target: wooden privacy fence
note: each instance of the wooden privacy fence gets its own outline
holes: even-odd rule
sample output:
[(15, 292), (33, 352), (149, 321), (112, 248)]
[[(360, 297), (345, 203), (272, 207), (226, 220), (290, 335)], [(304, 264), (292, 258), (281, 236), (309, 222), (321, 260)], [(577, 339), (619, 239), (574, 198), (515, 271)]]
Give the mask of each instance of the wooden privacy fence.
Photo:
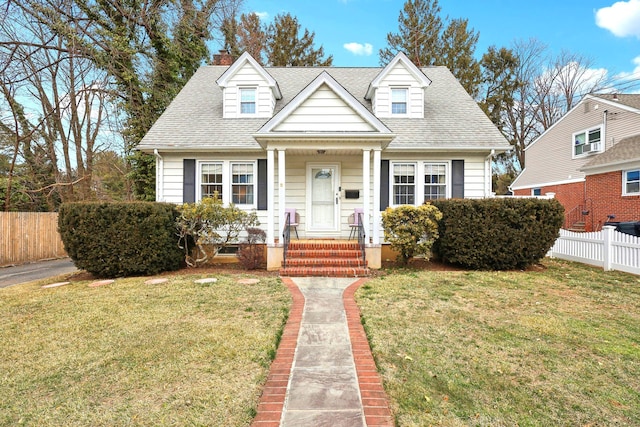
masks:
[(634, 236), (616, 231), (614, 226), (605, 226), (602, 231), (585, 233), (576, 233), (561, 229), (559, 237), (547, 255), (553, 257), (580, 262), (601, 267), (606, 271), (613, 270), (618, 270), (640, 275), (640, 237)]
[(54, 212), (0, 212), (0, 266), (18, 264), (45, 259), (58, 258), (67, 256), (59, 234), (57, 225), (58, 214)]

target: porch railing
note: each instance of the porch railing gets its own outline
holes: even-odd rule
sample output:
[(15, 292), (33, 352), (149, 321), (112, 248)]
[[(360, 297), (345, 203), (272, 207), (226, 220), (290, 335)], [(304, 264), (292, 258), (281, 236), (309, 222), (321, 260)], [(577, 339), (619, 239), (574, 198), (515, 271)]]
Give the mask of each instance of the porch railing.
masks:
[(290, 235), (291, 213), (287, 212), (285, 215), (285, 223), (283, 231), (283, 267), (287, 268), (286, 267), (286, 263), (288, 251), (290, 240)]
[(363, 222), (363, 213), (359, 212), (357, 213), (358, 217), (358, 244), (361, 252), (362, 260), (362, 265), (365, 266), (366, 264), (365, 241), (366, 236), (365, 229)]
[(563, 228), (569, 230), (575, 229), (581, 225), (585, 228), (588, 228), (587, 225), (590, 225), (591, 230), (593, 230), (594, 222), (592, 210), (592, 199), (588, 199), (583, 202), (585, 203), (576, 206), (565, 214), (565, 223)]

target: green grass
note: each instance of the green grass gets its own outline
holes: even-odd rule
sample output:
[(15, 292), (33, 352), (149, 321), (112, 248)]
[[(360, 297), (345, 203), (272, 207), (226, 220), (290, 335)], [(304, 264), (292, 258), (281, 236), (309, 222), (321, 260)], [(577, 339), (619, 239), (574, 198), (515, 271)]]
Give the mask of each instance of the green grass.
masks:
[(640, 277), (554, 260), (544, 260), (545, 270), (525, 272), (437, 272), (402, 270), (374, 279), (363, 286), (356, 295), (367, 333), (399, 426), (640, 426)]
[(258, 285), (240, 285), (235, 282), (240, 276), (218, 276), (218, 283), (200, 285), (192, 282), (201, 276), (170, 276), (168, 283), (147, 286), (142, 278), (119, 279), (113, 284), (96, 288), (87, 287), (89, 282), (77, 282), (59, 288), (41, 289), (42, 282), (0, 289), (0, 425), (67, 426), (152, 426), (175, 425), (248, 426), (255, 412), (262, 384), (265, 380), (277, 340), (287, 316), (290, 303), (289, 293), (277, 278), (262, 277)]

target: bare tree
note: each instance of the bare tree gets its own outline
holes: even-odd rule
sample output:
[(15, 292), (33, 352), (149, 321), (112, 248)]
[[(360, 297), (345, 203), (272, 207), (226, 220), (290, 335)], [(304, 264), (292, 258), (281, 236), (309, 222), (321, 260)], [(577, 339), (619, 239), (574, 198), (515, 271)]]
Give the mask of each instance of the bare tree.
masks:
[[(17, 160), (21, 156), (31, 174), (31, 181), (36, 187), (23, 190), (33, 194), (41, 193), (50, 196), (55, 193), (60, 201), (92, 199), (92, 177), (94, 154), (107, 147), (102, 146), (109, 112), (112, 101), (107, 74), (77, 52), (74, 47), (46, 26), (30, 19), (19, 8), (9, 8), (10, 20), (5, 20), (0, 29), (0, 33), (4, 42), (0, 43), (1, 58), (12, 60), (2, 63), (5, 72), (0, 83), (5, 103), (10, 106), (10, 117), (3, 121), (3, 129), (11, 135), (14, 142), (5, 210), (10, 209), (11, 193), (11, 181)], [(35, 172), (43, 167), (48, 175), (44, 181)]]

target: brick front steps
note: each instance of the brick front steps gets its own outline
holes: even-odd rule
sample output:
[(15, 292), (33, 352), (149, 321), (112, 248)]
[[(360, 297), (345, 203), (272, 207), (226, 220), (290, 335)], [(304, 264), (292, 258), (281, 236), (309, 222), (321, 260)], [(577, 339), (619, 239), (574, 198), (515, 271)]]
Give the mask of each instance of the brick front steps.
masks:
[(322, 277), (366, 277), (370, 275), (370, 271), (366, 264), (362, 264), (362, 253), (357, 243), (352, 241), (291, 241), (287, 253), (286, 266), (280, 269), (280, 276), (299, 277), (307, 277), (311, 276)]

